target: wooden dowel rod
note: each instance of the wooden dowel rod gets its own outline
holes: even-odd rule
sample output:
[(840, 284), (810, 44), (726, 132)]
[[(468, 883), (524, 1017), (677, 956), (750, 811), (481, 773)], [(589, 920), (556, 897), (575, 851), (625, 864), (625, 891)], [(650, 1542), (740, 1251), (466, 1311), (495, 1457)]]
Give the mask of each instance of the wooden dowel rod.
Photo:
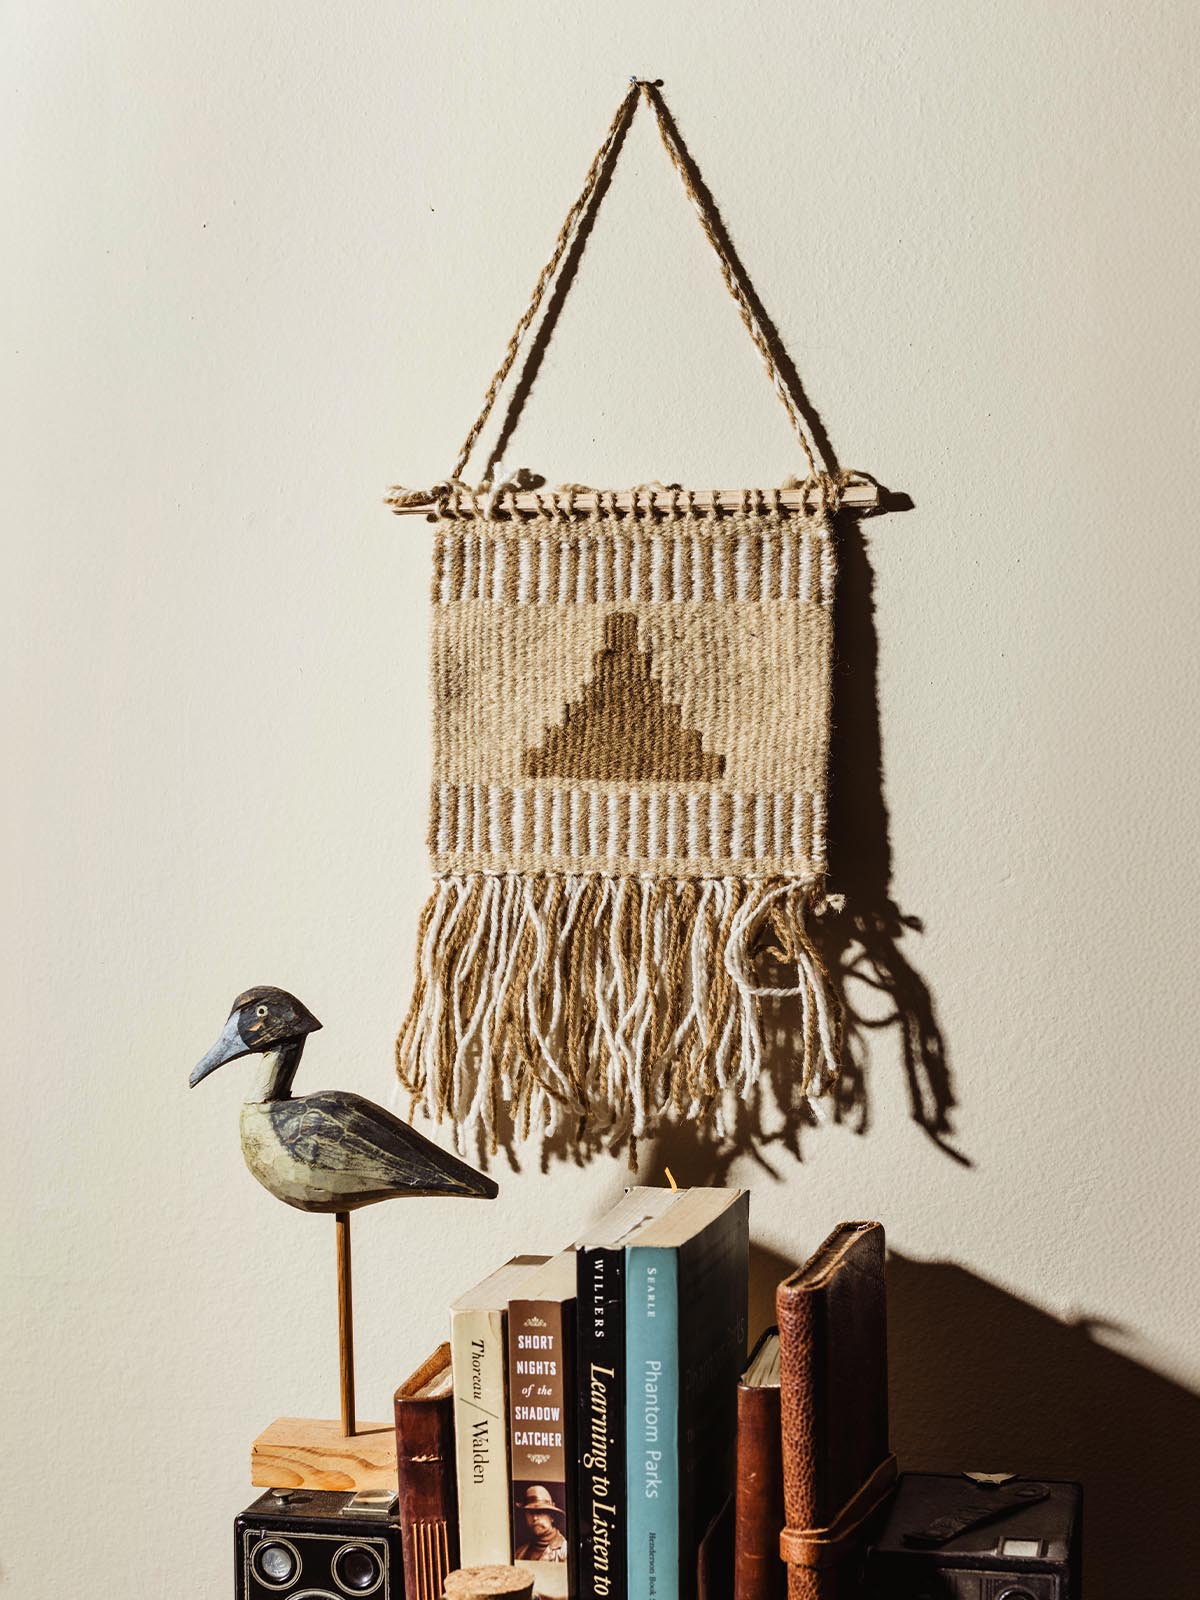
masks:
[[(877, 510), (880, 504), (880, 487), (872, 480), (857, 475), (842, 488), (839, 500), (844, 507), (861, 512)], [(745, 502), (745, 492), (740, 490), (697, 490), (692, 497), (697, 511), (710, 511), (716, 497), (722, 510), (737, 511)], [(537, 514), (551, 490), (536, 492), (520, 491), (499, 497), (506, 508), (514, 498), (518, 513)], [(674, 505), (682, 509), (678, 495), (670, 491), (638, 491), (638, 506), (643, 509), (652, 501), (654, 508), (669, 511)], [(797, 488), (779, 490), (780, 505), (788, 511), (798, 512), (807, 493), (809, 509), (815, 506), (814, 491)], [(570, 491), (574, 511), (585, 515), (597, 509), (601, 497), (596, 490)], [(385, 501), (397, 515), (429, 515), (436, 503), (430, 499), (415, 505), (396, 505), (389, 496)], [(462, 492), (458, 501), (460, 512), (469, 515), (485, 500), (485, 496)], [(627, 512), (633, 508), (634, 491), (621, 491), (612, 497), (618, 510)], [(755, 505), (758, 497), (751, 491), (750, 504)]]
[(336, 1214), (337, 1242), (337, 1273), (340, 1374), (340, 1403), (342, 1432), (345, 1437), (353, 1437), (356, 1427), (354, 1381), (353, 1328), (350, 1223), (350, 1213), (340, 1211)]

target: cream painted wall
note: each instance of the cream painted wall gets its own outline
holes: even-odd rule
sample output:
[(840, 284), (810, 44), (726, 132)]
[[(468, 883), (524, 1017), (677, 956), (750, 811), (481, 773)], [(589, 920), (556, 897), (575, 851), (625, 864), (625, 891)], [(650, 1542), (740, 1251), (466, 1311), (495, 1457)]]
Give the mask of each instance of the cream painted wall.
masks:
[[(382, 510), (383, 487), (444, 473), (630, 72), (663, 76), (670, 105), (844, 461), (911, 495), (915, 509), (868, 525), (894, 902), (924, 925), (899, 947), (933, 995), (957, 1101), (949, 1156), (912, 1121), (896, 1027), (869, 1037), (869, 1129), (830, 1125), (728, 1170), (751, 1189), (760, 1314), (775, 1275), (844, 1215), (884, 1217), (893, 1245), (896, 1436), (908, 1463), (1078, 1470), (1091, 1490), (1095, 1597), (1183, 1600), (1198, 1551), (1189, 1488), (1200, 1415), (1196, 1173), (1196, 775), (1197, 120), (1200, 13), (1189, 3), (674, 5), (360, 4), (13, 0), (4, 18), (6, 468), (10, 673), (5, 1266), (0, 1588), (16, 1597), (228, 1595), (231, 1517), (248, 1501), (248, 1440), (275, 1414), (330, 1413), (336, 1399), (332, 1225), (269, 1202), (240, 1162), (237, 1068), (189, 1095), (185, 1076), (246, 984), (292, 987), (324, 1019), (305, 1076), (386, 1099), (424, 869), (426, 527)], [(798, 466), (789, 435), (649, 122), (639, 119), (510, 457), (558, 480), (773, 484)], [(379, 1208), (355, 1222), (361, 1411), (384, 1418), (393, 1386), (442, 1334), (446, 1301), (514, 1249), (553, 1248), (621, 1189), (621, 1162), (541, 1170), (528, 1151), (488, 1209), (434, 1202)], [(1135, 1582), (1132, 1551), (1153, 1501), (1160, 1552)], [(684, 1174), (704, 1175), (704, 1158), (673, 1142)]]

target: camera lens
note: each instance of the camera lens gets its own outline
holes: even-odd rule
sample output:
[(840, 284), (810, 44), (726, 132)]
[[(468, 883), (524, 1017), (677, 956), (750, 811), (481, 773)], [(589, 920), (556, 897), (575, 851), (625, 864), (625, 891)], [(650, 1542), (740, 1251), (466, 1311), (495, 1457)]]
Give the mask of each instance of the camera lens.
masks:
[(370, 1549), (363, 1545), (343, 1545), (334, 1557), (332, 1569), (335, 1580), (344, 1592), (352, 1594), (365, 1594), (377, 1587), (382, 1577), (382, 1567), (378, 1556)]
[(1036, 1600), (1035, 1596), (1025, 1587), (1007, 1587), (996, 1598), (996, 1600)]
[(287, 1542), (268, 1540), (259, 1544), (254, 1552), (252, 1564), (256, 1575), (262, 1582), (274, 1586), (280, 1586), (290, 1583), (298, 1576), (300, 1569), (300, 1560), (295, 1548)]

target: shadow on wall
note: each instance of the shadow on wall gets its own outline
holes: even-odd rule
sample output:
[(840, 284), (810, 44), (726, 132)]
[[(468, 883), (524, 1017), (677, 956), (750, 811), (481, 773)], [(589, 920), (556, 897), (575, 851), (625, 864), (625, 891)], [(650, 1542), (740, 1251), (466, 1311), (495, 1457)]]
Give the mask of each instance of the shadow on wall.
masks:
[(893, 1445), (904, 1469), (1010, 1471), (1078, 1480), (1084, 1485), (1085, 1591), (1089, 1600), (1190, 1600), (1196, 1594), (1200, 1557), (1200, 1517), (1196, 1509), (1195, 1466), (1200, 1440), (1200, 1397), (1096, 1341), (1100, 1322), (1063, 1322), (954, 1264), (916, 1262), (892, 1252), (888, 1266), (889, 1354)]
[[(958, 1106), (946, 1045), (930, 988), (901, 945), (908, 936), (924, 931), (920, 918), (904, 912), (892, 897), (892, 862), (878, 695), (878, 646), (874, 617), (874, 578), (861, 519), (844, 512), (837, 520), (838, 584), (836, 598), (828, 834), (830, 907), (814, 924), (813, 932), (843, 1008), (845, 1022), (840, 1078), (833, 1097), (835, 1118), (862, 1134), (871, 1126), (870, 1049), (872, 1034), (897, 1029), (912, 1118), (941, 1152), (960, 1165), (971, 1167), (971, 1159), (953, 1144), (952, 1112)], [(803, 1134), (816, 1120), (796, 1086), (795, 1060), (800, 1036), (799, 1002), (792, 999), (764, 1002), (764, 1023), (771, 1038), (760, 1091), (738, 1112), (736, 1125), (724, 1144), (713, 1137), (713, 1171), (725, 1171), (735, 1154), (752, 1155), (765, 1170), (777, 1176), (767, 1153), (774, 1147), (801, 1159)], [(788, 969), (771, 967), (760, 959), (766, 984), (784, 987), (792, 980)], [(882, 511), (911, 509), (908, 496), (883, 492)], [(683, 1137), (699, 1143), (709, 1137), (703, 1129), (690, 1128)], [(679, 1133), (663, 1136), (678, 1147)]]
[[(922, 932), (921, 920), (903, 912), (892, 898), (892, 864), (878, 695), (878, 645), (874, 617), (874, 577), (860, 520), (842, 516), (838, 523), (838, 589), (835, 604), (835, 653), (830, 770), (829, 832), (830, 892), (841, 899), (817, 924), (823, 953), (845, 1007), (845, 1032), (836, 1115), (865, 1133), (870, 1121), (868, 1069), (870, 1033), (894, 1027), (898, 1030), (912, 1118), (943, 1153), (964, 1166), (972, 1162), (952, 1145), (951, 1113), (957, 1104), (945, 1042), (929, 987), (900, 945), (907, 934)], [(883, 510), (910, 508), (908, 496), (886, 496)]]
[[(1080, 1481), (1084, 1488), (1085, 1595), (1092, 1600), (1194, 1600), (1200, 1568), (1200, 1517), (1196, 1509), (1195, 1464), (1200, 1442), (1200, 1396), (1098, 1342), (1096, 1333), (1112, 1325), (1086, 1319), (1065, 1323), (953, 1263), (915, 1261), (891, 1251), (887, 1269), (891, 1438), (903, 1471), (1015, 1471), (1034, 1476)], [(767, 1247), (751, 1244), (749, 1339), (774, 1322), (774, 1290), (796, 1265)]]

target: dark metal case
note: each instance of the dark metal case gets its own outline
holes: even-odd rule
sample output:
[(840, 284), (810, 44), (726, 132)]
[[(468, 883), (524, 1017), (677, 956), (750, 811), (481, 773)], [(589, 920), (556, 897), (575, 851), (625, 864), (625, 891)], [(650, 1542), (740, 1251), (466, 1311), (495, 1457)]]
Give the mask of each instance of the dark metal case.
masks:
[(265, 1492), (235, 1519), (235, 1600), (344, 1600), (367, 1596), (372, 1600), (402, 1600), (404, 1593), (400, 1527), (395, 1517), (354, 1509), (351, 1494), (309, 1490)]
[(868, 1554), (864, 1592), (868, 1600), (1080, 1600), (1082, 1490), (1077, 1483), (1030, 1480), (1049, 1492), (1047, 1497), (965, 1532), (933, 1548), (916, 1548), (904, 1540), (944, 1518), (954, 1518), (966, 1504), (986, 1502), (988, 1490), (980, 1490), (962, 1475), (902, 1474), (882, 1531)]

